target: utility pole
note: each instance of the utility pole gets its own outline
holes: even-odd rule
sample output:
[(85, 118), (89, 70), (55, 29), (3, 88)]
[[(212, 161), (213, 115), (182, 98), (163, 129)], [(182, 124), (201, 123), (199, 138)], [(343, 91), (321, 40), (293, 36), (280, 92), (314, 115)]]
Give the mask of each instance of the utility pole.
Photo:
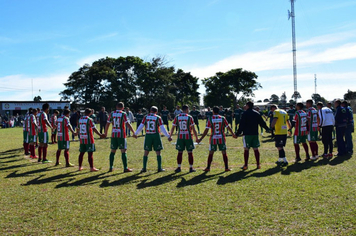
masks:
[(315, 93), (313, 94), (317, 94), (317, 79), (316, 74), (314, 74), (314, 78), (315, 88)]
[(292, 42), (293, 60), (293, 72), (294, 90), (294, 98), (297, 103), (297, 98), (300, 97), (299, 93), (297, 89), (297, 75), (296, 56), (296, 46), (295, 27), (295, 17), (294, 4), (295, 0), (290, 0), (291, 2), (291, 11), (288, 11), (288, 21), (291, 17), (292, 19)]

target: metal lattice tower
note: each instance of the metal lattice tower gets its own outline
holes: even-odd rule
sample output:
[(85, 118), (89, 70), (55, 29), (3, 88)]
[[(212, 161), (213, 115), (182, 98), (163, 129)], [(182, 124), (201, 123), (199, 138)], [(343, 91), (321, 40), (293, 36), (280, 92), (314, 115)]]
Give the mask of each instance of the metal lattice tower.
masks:
[(296, 46), (295, 27), (295, 17), (294, 4), (295, 0), (290, 0), (291, 2), (291, 9), (290, 13), (288, 10), (289, 15), (288, 19), (292, 18), (292, 42), (293, 60), (293, 72), (294, 90), (294, 98), (296, 102), (299, 96), (299, 94), (297, 90), (297, 75), (296, 56)]

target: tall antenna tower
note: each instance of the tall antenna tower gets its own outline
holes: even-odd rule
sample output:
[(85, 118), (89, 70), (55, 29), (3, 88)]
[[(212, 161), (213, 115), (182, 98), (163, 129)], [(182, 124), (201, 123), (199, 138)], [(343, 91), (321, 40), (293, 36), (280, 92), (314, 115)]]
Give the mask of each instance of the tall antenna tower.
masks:
[(295, 0), (290, 0), (291, 2), (291, 11), (288, 10), (288, 21), (291, 17), (292, 19), (292, 42), (293, 60), (293, 71), (294, 89), (294, 98), (296, 102), (298, 97), (299, 99), (300, 97), (300, 95), (298, 91), (297, 90), (297, 75), (296, 56), (296, 46), (295, 27), (295, 17), (294, 4)]
[(315, 93), (313, 94), (317, 94), (317, 79), (316, 74), (314, 74), (314, 78), (315, 88)]

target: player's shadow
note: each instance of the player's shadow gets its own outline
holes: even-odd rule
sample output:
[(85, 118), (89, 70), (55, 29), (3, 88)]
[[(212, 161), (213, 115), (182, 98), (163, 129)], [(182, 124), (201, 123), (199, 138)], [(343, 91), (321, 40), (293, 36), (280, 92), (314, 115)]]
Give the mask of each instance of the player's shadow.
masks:
[(118, 186), (131, 183), (132, 182), (134, 182), (143, 177), (142, 175), (141, 177), (139, 173), (136, 174), (130, 175), (126, 177), (110, 182), (109, 180), (103, 180), (101, 184), (100, 183), (100, 187), (111, 187)]
[[(55, 188), (69, 187), (76, 186), (81, 186), (94, 184), (98, 182), (98, 181), (107, 177), (106, 172), (104, 173), (100, 173), (95, 175), (89, 176), (89, 177), (74, 181), (76, 178), (71, 178), (68, 180), (57, 185)], [(79, 173), (79, 171), (75, 172), (73, 173)], [(83, 174), (85, 174), (84, 170), (83, 172), (82, 170)]]
[(46, 176), (44, 175), (40, 175), (40, 176), (33, 179), (24, 184), (21, 185), (25, 186), (32, 185), (37, 185), (50, 183), (55, 182), (60, 182), (67, 178), (77, 176), (85, 173), (73, 172), (68, 172), (70, 173), (61, 174), (45, 178), (42, 178)]
[(263, 140), (260, 142), (264, 143), (268, 143), (275, 142), (275, 140), (273, 139), (267, 139)]
[(256, 170), (255, 168), (255, 170), (243, 171), (236, 172), (224, 177), (225, 176), (220, 176), (217, 182), (218, 185), (224, 185), (224, 184), (236, 182), (242, 180), (246, 178), (246, 176)]
[(11, 160), (0, 162), (0, 164), (12, 163), (17, 162), (22, 160), (20, 159), (13, 159), (15, 160)]
[(180, 182), (178, 183), (176, 187), (178, 188), (195, 185), (200, 184), (204, 182), (206, 182), (213, 179), (217, 178), (217, 176), (226, 172), (221, 172), (216, 174), (208, 175), (208, 172), (203, 172), (203, 173), (197, 176), (196, 176), (189, 180), (187, 180), (183, 177), (182, 177)]
[(169, 182), (173, 181), (189, 173), (189, 172), (181, 174), (172, 173), (159, 178), (153, 180), (148, 182), (148, 179), (143, 180), (137, 185), (137, 189), (142, 189), (148, 187), (152, 187), (168, 183)]
[(307, 161), (299, 163), (295, 163), (291, 165), (288, 165), (286, 169), (282, 170), (281, 174), (284, 175), (289, 175), (293, 172), (301, 172), (301, 171), (320, 166), (326, 165), (327, 163), (328, 162), (323, 159), (321, 159), (317, 161)]
[(14, 171), (5, 177), (6, 178), (15, 178), (19, 177), (30, 176), (34, 174), (45, 172), (52, 170), (53, 170), (52, 168), (47, 166), (47, 167), (39, 169), (29, 171), (21, 173), (17, 173), (20, 171), (16, 170)]
[(29, 164), (18, 164), (20, 165), (15, 165), (3, 167), (0, 168), (0, 171), (4, 171), (14, 169), (25, 167), (31, 165)]
[(338, 156), (334, 158), (329, 161), (329, 165), (333, 165), (333, 166), (341, 164), (346, 161), (350, 159), (353, 156), (350, 154), (345, 154), (347, 155), (339, 156)]
[[(4, 159), (9, 158), (14, 156), (18, 156), (13, 154), (17, 154), (23, 150), (23, 148), (18, 148), (16, 149), (12, 149), (0, 152), (0, 159)], [(13, 155), (11, 156), (5, 156), (7, 155)]]

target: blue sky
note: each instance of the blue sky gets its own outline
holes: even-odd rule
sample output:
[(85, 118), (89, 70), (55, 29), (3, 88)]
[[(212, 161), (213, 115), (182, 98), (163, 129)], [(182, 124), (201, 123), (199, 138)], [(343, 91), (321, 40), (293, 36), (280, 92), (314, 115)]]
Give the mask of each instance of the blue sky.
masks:
[[(273, 93), (279, 96), (285, 91), (289, 99), (293, 92), (291, 21), (288, 21), (287, 12), (290, 7), (290, 0), (251, 1), (231, 0), (159, 0), (141, 1), (137, 0), (95, 1), (91, 0), (61, 1), (16, 1), (0, 0), (0, 100), (32, 100), (32, 90), (34, 96), (39, 95), (45, 100), (60, 100), (59, 94), (70, 74), (86, 63), (90, 63), (102, 57), (137, 56), (146, 59), (158, 56), (165, 56), (171, 65), (189, 72), (201, 79), (212, 76), (219, 71), (223, 72), (236, 68), (241, 68), (255, 72), (263, 88), (255, 92), (254, 100), (269, 98)], [(342, 98), (348, 89), (356, 91), (356, 1), (315, 0), (311, 1), (297, 0), (295, 4), (297, 45), (298, 89), (302, 96), (302, 101), (308, 99), (314, 91), (314, 74), (317, 74), (317, 92), (327, 99)], [(199, 90), (203, 95), (205, 88), (201, 85)]]

